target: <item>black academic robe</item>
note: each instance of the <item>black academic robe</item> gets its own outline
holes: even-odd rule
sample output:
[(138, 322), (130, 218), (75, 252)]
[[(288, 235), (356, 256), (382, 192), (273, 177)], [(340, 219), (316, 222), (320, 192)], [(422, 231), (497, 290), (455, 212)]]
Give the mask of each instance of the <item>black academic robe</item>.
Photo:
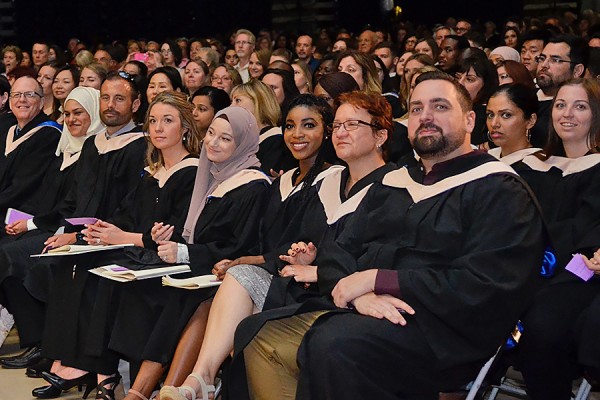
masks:
[[(132, 360), (149, 360), (165, 364), (171, 360), (183, 329), (201, 302), (214, 296), (216, 288), (202, 289), (193, 291), (161, 286), (160, 279), (150, 279), (145, 281), (130, 283), (123, 291), (110, 341), (109, 348)], [(259, 235), (259, 222), (266, 203), (270, 181), (260, 171), (252, 170), (252, 180), (235, 182), (236, 176), (224, 181), (209, 197), (196, 225), (194, 235), (194, 244), (188, 244), (191, 274), (196, 276), (210, 274), (215, 263), (226, 258), (233, 259), (248, 254), (250, 249), (256, 245)], [(229, 190), (221, 194), (219, 187), (224, 188), (228, 186)], [(189, 274), (179, 274), (177, 278), (186, 278)]]
[[(476, 152), (439, 164), (425, 177), (419, 168), (396, 170), (385, 176), (382, 190), (370, 191), (338, 237), (322, 246), (324, 250), (319, 258), (319, 288), (327, 297), (340, 278), (358, 271), (375, 268), (395, 271), (401, 298), (415, 309), (415, 316), (406, 316), (407, 326), (395, 326), (385, 321), (346, 312), (339, 315), (346, 319), (348, 314), (355, 323), (352, 329), (327, 331), (330, 337), (355, 336), (339, 342), (340, 346), (356, 343), (357, 349), (369, 346), (369, 352), (359, 352), (370, 360), (354, 360), (354, 364), (370, 366), (357, 375), (332, 374), (330, 369), (337, 359), (310, 354), (310, 343), (299, 350), (300, 373), (299, 398), (320, 389), (325, 382), (314, 383), (320, 374), (332, 380), (325, 385), (340, 390), (351, 387), (355, 398), (365, 398), (374, 381), (380, 393), (430, 393), (449, 388), (440, 386), (455, 383), (458, 387), (468, 382), (467, 376), (457, 376), (453, 381), (435, 382), (439, 372), (467, 364), (482, 363), (493, 354), (511, 330), (531, 295), (529, 288), (536, 279), (543, 252), (543, 223), (529, 193), (517, 176), (490, 156)], [(413, 360), (399, 351), (426, 348), (425, 361)], [(402, 376), (412, 368), (419, 369), (424, 364), (428, 371), (418, 370), (419, 378)], [(328, 315), (320, 326), (335, 322), (338, 314)], [(380, 374), (393, 375), (396, 367), (400, 373), (397, 379), (379, 378)], [(407, 384), (407, 380), (415, 382), (412, 387), (397, 388), (398, 382)], [(395, 347), (377, 346), (379, 340), (389, 342)], [(366, 332), (359, 327), (369, 325)], [(406, 343), (407, 337), (415, 343)]]
[[(87, 140), (84, 145), (74, 173), (73, 186), (60, 207), (60, 211), (48, 217), (49, 224), (64, 225), (66, 232), (75, 232), (83, 228), (62, 222), (65, 217), (94, 217), (106, 220), (111, 217), (122, 203), (128, 193), (137, 186), (143, 173), (143, 163), (146, 146), (144, 135), (140, 131), (138, 139), (134, 140), (119, 148), (100, 155), (94, 140)], [(68, 341), (64, 340), (65, 333), (64, 326), (77, 325), (77, 318), (67, 317), (79, 315), (80, 306), (84, 300), (93, 301), (97, 288), (97, 280), (89, 280), (87, 270), (83, 265), (87, 257), (77, 256), (68, 256), (37, 261), (41, 265), (51, 263), (53, 275), (52, 285), (50, 289), (43, 342), (47, 357), (54, 359), (75, 359), (75, 354), (70, 354), (62, 348)], [(73, 276), (73, 264), (82, 266)], [(76, 336), (78, 329), (66, 330)]]
[(62, 157), (55, 157), (44, 177), (41, 188), (37, 193), (24, 203), (23, 208), (37, 210), (38, 214), (34, 215), (33, 221), (38, 229), (14, 236), (5, 235), (0, 242), (0, 284), (8, 275), (23, 280), (33, 265), (29, 256), (38, 252), (43, 246), (43, 242), (49, 238), (55, 231), (57, 227), (47, 224), (44, 215), (55, 213), (64, 198), (72, 187), (75, 163), (61, 171)]
[[(433, 393), (462, 386), (474, 377), (473, 373), (491, 356), (505, 339), (533, 295), (531, 288), (537, 280), (543, 252), (543, 222), (529, 192), (520, 179), (488, 155), (476, 152), (436, 165), (426, 177), (419, 168), (395, 170), (382, 180), (387, 189), (369, 194), (336, 241), (327, 246), (322, 263), (325, 267), (319, 275), (319, 284), (326, 295), (344, 275), (373, 268), (394, 270), (397, 280), (400, 298), (413, 307), (415, 315), (406, 315), (407, 326), (395, 326), (385, 321), (354, 314), (332, 315), (317, 326), (318, 335), (307, 335), (299, 353), (301, 372), (298, 398), (305, 398), (320, 385), (318, 374), (330, 377), (335, 358), (330, 362), (313, 352), (322, 344), (323, 333), (340, 336), (339, 343), (355, 363), (372, 367), (346, 387), (342, 387), (351, 377), (340, 371), (338, 380), (329, 383), (336, 393), (357, 389), (356, 397), (361, 398), (376, 385), (384, 398), (419, 393)], [(351, 323), (345, 332), (339, 332), (341, 320)], [(357, 346), (368, 346), (369, 352), (360, 352)], [(322, 369), (313, 363), (324, 360)], [(405, 377), (410, 372), (417, 377)]]
[[(0, 159), (0, 216), (3, 221), (7, 209), (11, 207), (34, 215), (38, 210), (23, 208), (28, 199), (35, 194), (41, 185), (45, 174), (55, 157), (55, 153), (61, 133), (58, 128), (51, 126), (43, 126), (34, 134), (19, 144), (17, 148), (6, 155), (5, 153), (7, 142), (6, 132), (2, 133), (4, 145), (0, 150), (1, 154)], [(26, 135), (41, 124), (50, 120), (41, 112), (20, 131), (20, 137)]]
[(401, 165), (401, 160), (407, 156), (412, 156), (413, 153), (413, 149), (408, 138), (408, 132), (407, 128), (404, 124), (394, 121), (394, 130), (388, 138), (387, 146), (388, 150), (388, 161)]
[(260, 135), (259, 150), (257, 153), (257, 157), (261, 163), (261, 170), (270, 176), (270, 170), (272, 169), (277, 172), (282, 170), (285, 172), (297, 166), (298, 164), (285, 144), (282, 132), (280, 127), (267, 126), (261, 130)]
[[(297, 214), (290, 224), (292, 231), (289, 237), (293, 239), (292, 243), (302, 241), (306, 243), (313, 241), (318, 250), (326, 235), (335, 238), (344, 228), (346, 219), (353, 213), (373, 184), (380, 182), (387, 173), (397, 168), (393, 163), (388, 163), (370, 173), (357, 182), (346, 195), (346, 186), (349, 176), (349, 170), (344, 167), (334, 167), (335, 170), (318, 183), (318, 195), (310, 199), (302, 212)], [(269, 289), (263, 310), (273, 309), (290, 304), (299, 304), (308, 298), (314, 297), (319, 291), (318, 284), (311, 284), (307, 290), (302, 283), (298, 283), (291, 277), (282, 278), (276, 272), (287, 264), (282, 261), (275, 263), (266, 265), (268, 270), (274, 277)], [(291, 244), (287, 243), (279, 248), (279, 254), (286, 254)], [(320, 265), (317, 257), (315, 265)], [(273, 265), (278, 269), (272, 269)]]
[[(94, 292), (84, 294), (77, 315), (72, 315), (70, 319), (79, 322), (71, 325), (65, 343), (61, 348), (62, 360), (69, 365), (75, 365), (82, 369), (109, 372), (118, 361), (118, 355), (107, 350), (115, 315), (120, 302), (121, 290), (126, 289), (125, 285), (84, 272), (88, 269), (102, 265), (117, 264), (135, 268), (140, 266), (128, 257), (126, 248), (125, 252), (119, 250), (78, 257), (78, 265), (75, 281), (87, 280), (86, 287), (93, 286)], [(149, 234), (154, 222), (159, 221), (170, 224), (181, 230), (186, 218), (192, 193), (198, 162), (197, 158), (189, 156), (162, 175), (151, 176), (147, 170), (136, 187), (123, 201), (123, 205), (109, 221), (126, 231), (143, 233), (143, 240), (153, 252), (156, 247)]]
[[(146, 147), (146, 139), (140, 131), (140, 138), (131, 142), (124, 147), (100, 155), (94, 140), (87, 140), (84, 144), (75, 174), (73, 188), (65, 198), (60, 214), (64, 217), (93, 217), (101, 219), (109, 219), (121, 204), (126, 195), (136, 186), (143, 173), (144, 158)], [(77, 231), (79, 227), (75, 228), (67, 224), (65, 231), (70, 232)]]
[(544, 148), (547, 143), (549, 133), (549, 129), (551, 122), (551, 108), (552, 100), (544, 100), (538, 102), (537, 119), (536, 123), (531, 130), (531, 144), (535, 147)]
[[(600, 293), (600, 278), (596, 275), (586, 282), (564, 268), (577, 252), (590, 257), (600, 246), (600, 205), (598, 199), (600, 187), (600, 154), (590, 154), (576, 159), (562, 159), (555, 156), (546, 162), (553, 166), (559, 166), (562, 171), (562, 176), (555, 188), (547, 215), (548, 229), (557, 260), (555, 276), (544, 281), (544, 286), (536, 295), (532, 305), (523, 319), (524, 334), (518, 346), (519, 366), (522, 371), (532, 398), (556, 399), (570, 398), (572, 379), (580, 374), (576, 364), (576, 356), (577, 340), (585, 340), (583, 336), (577, 333), (578, 320), (588, 314), (590, 305)], [(530, 160), (524, 160), (535, 166)]]
[[(296, 221), (297, 216), (302, 216), (306, 207), (317, 194), (320, 183), (323, 178), (336, 170), (340, 166), (332, 166), (318, 175), (310, 187), (305, 189), (302, 183), (298, 185), (294, 185), (296, 175), (298, 167), (288, 171), (274, 181), (270, 188), (266, 211), (261, 221), (260, 240), (258, 248), (252, 250), (251, 255), (263, 255), (266, 263), (262, 266), (274, 275), (280, 265), (279, 255), (286, 254), (291, 244), (299, 239), (299, 225)], [(310, 221), (315, 224), (320, 221)]]
[[(299, 214), (292, 224), (296, 226), (297, 241), (313, 241), (317, 247), (317, 257), (315, 265), (320, 266), (320, 255), (327, 250), (322, 248), (322, 243), (330, 238), (335, 239), (344, 229), (345, 223), (360, 204), (370, 190), (377, 190), (378, 184), (386, 174), (397, 168), (393, 163), (388, 163), (370, 173), (354, 184), (346, 196), (346, 186), (349, 176), (348, 168), (337, 167), (318, 184), (318, 195), (313, 197), (308, 203), (302, 214)], [(265, 302), (264, 311), (243, 321), (237, 331), (235, 339), (235, 356), (231, 369), (232, 382), (225, 389), (225, 396), (232, 398), (244, 398), (246, 390), (244, 370), (243, 349), (265, 323), (270, 320), (282, 318), (303, 312), (304, 303), (320, 297), (318, 284), (312, 284), (306, 289), (303, 283), (297, 283), (291, 278), (283, 278), (276, 275), (275, 271)]]
[(471, 134), (471, 144), (477, 146), (488, 141), (489, 140), (487, 135), (488, 131), (486, 123), (486, 105), (484, 104), (473, 105), (473, 109), (475, 113), (475, 125)]

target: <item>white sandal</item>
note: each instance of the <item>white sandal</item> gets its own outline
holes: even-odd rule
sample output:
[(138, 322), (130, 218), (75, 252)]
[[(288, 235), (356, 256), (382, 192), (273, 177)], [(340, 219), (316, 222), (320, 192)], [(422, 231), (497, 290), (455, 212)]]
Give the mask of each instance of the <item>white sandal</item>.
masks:
[[(163, 386), (160, 392), (161, 399), (166, 400), (189, 400), (186, 396), (187, 393), (191, 394), (191, 400), (197, 400), (196, 392), (195, 388), (188, 385), (179, 387), (169, 386)], [(214, 393), (216, 389), (214, 385), (207, 385), (203, 378), (199, 375), (195, 373), (192, 373), (188, 376), (195, 378), (200, 385), (200, 389), (202, 393), (202, 400), (208, 400), (209, 393)]]

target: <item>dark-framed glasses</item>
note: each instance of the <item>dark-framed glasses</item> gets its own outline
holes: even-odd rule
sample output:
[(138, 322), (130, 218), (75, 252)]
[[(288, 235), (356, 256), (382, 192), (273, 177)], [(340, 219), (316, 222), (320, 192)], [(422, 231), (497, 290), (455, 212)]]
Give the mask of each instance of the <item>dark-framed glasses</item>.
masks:
[(353, 131), (359, 128), (360, 125), (364, 125), (376, 129), (381, 129), (381, 127), (358, 119), (353, 120), (349, 120), (342, 122), (334, 122), (328, 125), (328, 128), (334, 133), (339, 130), (342, 125), (346, 131)]

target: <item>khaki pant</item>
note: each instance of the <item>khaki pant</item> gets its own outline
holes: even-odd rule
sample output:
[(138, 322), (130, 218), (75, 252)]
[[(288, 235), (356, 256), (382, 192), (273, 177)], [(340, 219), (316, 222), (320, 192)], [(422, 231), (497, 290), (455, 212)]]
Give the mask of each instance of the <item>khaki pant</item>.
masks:
[(252, 399), (262, 400), (283, 399), (295, 399), (297, 383), (299, 372), (296, 355), (304, 335), (318, 318), (327, 311), (316, 311), (302, 314), (288, 318), (267, 322), (245, 349), (244, 355), (250, 395)]

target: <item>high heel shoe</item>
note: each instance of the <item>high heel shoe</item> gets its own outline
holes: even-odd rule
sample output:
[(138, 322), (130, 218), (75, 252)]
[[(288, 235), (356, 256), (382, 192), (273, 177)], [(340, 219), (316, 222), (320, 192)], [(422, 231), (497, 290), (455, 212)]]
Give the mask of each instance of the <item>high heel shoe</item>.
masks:
[[(121, 375), (117, 372), (115, 375), (107, 378), (98, 384), (96, 388), (97, 388), (96, 399), (99, 400), (115, 400), (115, 392), (114, 394), (115, 388), (119, 385), (121, 379)], [(111, 385), (110, 388), (105, 387), (105, 385)]]
[(66, 391), (76, 386), (77, 386), (80, 391), (85, 384), (85, 390), (82, 398), (86, 399), (87, 397), (96, 386), (96, 375), (89, 372), (77, 378), (71, 379), (65, 379), (53, 373), (44, 371), (42, 373), (42, 378), (52, 385), (54, 387), (62, 391)]
[(46, 385), (48, 386), (39, 387), (32, 390), (32, 396), (37, 398), (44, 399), (51, 399), (58, 398), (62, 394), (62, 390), (52, 385)]

